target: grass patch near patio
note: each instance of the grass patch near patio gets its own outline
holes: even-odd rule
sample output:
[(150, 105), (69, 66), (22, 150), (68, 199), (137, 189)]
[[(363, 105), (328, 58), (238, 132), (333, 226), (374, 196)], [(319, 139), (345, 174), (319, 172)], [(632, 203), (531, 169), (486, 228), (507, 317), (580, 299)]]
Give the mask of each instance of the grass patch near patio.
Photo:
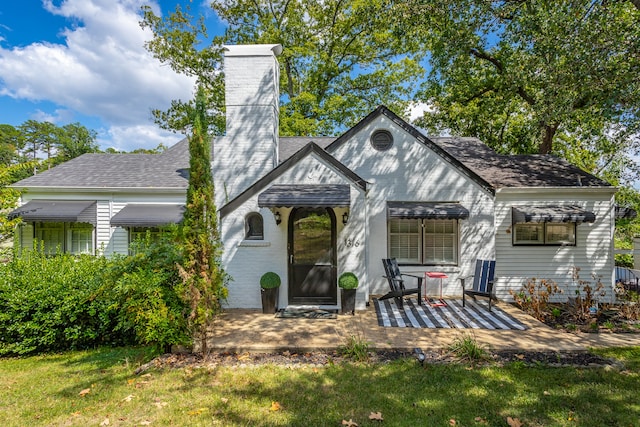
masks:
[[(635, 425), (640, 418), (639, 385), (640, 347), (628, 349), (598, 350), (600, 354), (622, 358), (629, 369), (623, 372), (607, 369), (553, 368), (542, 366), (531, 368), (515, 362), (504, 367), (490, 366), (478, 367), (462, 364), (420, 366), (413, 358), (378, 364), (355, 363), (299, 368), (271, 365), (248, 367), (220, 366), (150, 369), (144, 375), (134, 376), (134, 369), (151, 358), (149, 350), (139, 348), (106, 349), (22, 358), (0, 359), (0, 410), (3, 426), (46, 425), (84, 426), (175, 425), (206, 426), (339, 426), (343, 420), (352, 420), (360, 426), (381, 426), (451, 425), (450, 419), (463, 426), (507, 425), (507, 417), (521, 420), (523, 426), (576, 426)], [(370, 420), (369, 414), (381, 412), (384, 421)]]

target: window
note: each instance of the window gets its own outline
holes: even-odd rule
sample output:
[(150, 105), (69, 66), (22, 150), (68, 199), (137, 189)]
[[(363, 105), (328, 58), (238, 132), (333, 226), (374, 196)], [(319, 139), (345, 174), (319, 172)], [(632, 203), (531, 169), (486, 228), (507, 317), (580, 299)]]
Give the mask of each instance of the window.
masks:
[(552, 223), (542, 222), (540, 223), (519, 223), (514, 225), (513, 240), (513, 245), (548, 245), (550, 246), (571, 245), (576, 245), (576, 222), (558, 223)]
[(80, 254), (94, 254), (93, 232), (93, 228), (92, 224), (82, 223), (42, 222), (34, 223), (34, 237), (40, 242), (43, 252), (48, 255), (53, 255), (59, 252), (63, 253)]
[(393, 136), (388, 130), (382, 129), (378, 129), (372, 133), (370, 139), (370, 143), (375, 150), (380, 151), (385, 151), (391, 148), (393, 144), (394, 140), (393, 141)]
[(458, 220), (408, 219), (389, 219), (388, 230), (388, 252), (390, 257), (397, 259), (399, 263), (410, 264), (437, 265), (457, 265), (458, 245)]
[(93, 254), (93, 228), (90, 224), (82, 223), (70, 223), (68, 227), (68, 236), (69, 244), (66, 246), (69, 248), (68, 252), (75, 254)]
[(259, 213), (253, 212), (248, 214), (245, 218), (245, 240), (263, 240), (264, 236), (263, 217)]

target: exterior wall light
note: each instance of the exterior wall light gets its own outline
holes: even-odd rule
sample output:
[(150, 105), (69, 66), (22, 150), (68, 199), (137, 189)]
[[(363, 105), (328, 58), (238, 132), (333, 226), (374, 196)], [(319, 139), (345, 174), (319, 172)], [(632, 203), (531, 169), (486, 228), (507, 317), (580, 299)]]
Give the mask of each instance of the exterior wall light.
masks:
[(274, 214), (276, 224), (279, 225), (281, 222), (281, 215), (279, 211), (276, 211)]
[(348, 221), (349, 217), (349, 216), (348, 212), (344, 212), (342, 216), (342, 219), (343, 225), (346, 225)]

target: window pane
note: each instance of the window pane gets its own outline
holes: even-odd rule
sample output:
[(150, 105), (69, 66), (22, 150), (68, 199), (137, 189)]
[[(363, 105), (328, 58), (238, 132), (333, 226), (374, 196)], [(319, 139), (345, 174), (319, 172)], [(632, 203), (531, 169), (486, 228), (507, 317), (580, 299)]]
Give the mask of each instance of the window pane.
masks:
[(457, 231), (457, 220), (425, 220), (424, 259), (425, 264), (457, 264), (457, 244), (458, 240)]
[(514, 244), (544, 244), (543, 231), (543, 224), (535, 223), (529, 223), (525, 224), (514, 224)]
[(546, 223), (546, 242), (550, 244), (575, 244), (575, 223)]
[(37, 223), (35, 235), (37, 240), (39, 240), (42, 247), (43, 252), (48, 255), (52, 255), (58, 252), (64, 252), (64, 223), (48, 223)]
[(79, 223), (77, 224), (69, 224), (69, 231), (71, 243), (69, 252), (73, 254), (93, 254), (93, 229), (92, 225)]
[(264, 240), (263, 219), (261, 215), (255, 212), (247, 215), (245, 222), (245, 239), (250, 240)]
[(388, 240), (389, 244), (388, 253), (390, 258), (396, 258), (400, 262), (420, 263), (420, 224), (419, 220), (405, 219), (391, 219), (389, 222), (389, 233)]

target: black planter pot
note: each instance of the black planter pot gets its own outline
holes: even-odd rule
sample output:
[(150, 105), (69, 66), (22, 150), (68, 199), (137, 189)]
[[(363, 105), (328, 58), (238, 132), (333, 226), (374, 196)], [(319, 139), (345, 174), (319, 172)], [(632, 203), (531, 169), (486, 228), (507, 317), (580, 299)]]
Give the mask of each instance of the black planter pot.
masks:
[(350, 314), (354, 315), (355, 313), (356, 289), (341, 289), (341, 314)]
[(279, 288), (273, 288), (267, 289), (261, 288), (262, 312), (265, 314), (271, 314), (275, 313), (276, 309), (279, 291)]

